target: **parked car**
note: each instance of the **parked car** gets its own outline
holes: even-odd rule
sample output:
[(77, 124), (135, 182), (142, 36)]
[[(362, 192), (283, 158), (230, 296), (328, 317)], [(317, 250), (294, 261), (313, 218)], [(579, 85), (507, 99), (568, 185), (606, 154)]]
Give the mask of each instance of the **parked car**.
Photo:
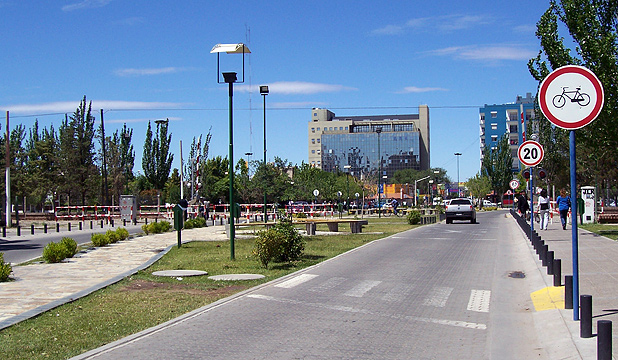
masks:
[(497, 204), (490, 201), (491, 200), (484, 199), (483, 202), (483, 206), (486, 207), (497, 207)]
[(457, 199), (452, 199), (445, 209), (446, 223), (449, 224), (453, 222), (453, 220), (469, 220), (472, 224), (476, 223), (476, 211), (474, 206), (471, 200), (467, 198), (455, 198)]

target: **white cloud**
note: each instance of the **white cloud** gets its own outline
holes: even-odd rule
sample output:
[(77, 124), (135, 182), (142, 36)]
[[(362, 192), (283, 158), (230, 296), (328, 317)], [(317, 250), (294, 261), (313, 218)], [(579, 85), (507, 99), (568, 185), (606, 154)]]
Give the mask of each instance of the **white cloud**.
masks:
[[(59, 113), (71, 113), (75, 111), (79, 105), (79, 101), (67, 101), (63, 102), (56, 102), (36, 104), (22, 104), (3, 106), (0, 108), (11, 113), (24, 114), (36, 114)], [(179, 103), (157, 102), (120, 101), (108, 100), (92, 100), (92, 109), (118, 110), (129, 109), (154, 109), (177, 108), (186, 105)]]
[(437, 87), (420, 87), (410, 86), (404, 88), (403, 91), (399, 92), (400, 93), (422, 93), (427, 92), (444, 91), (448, 91), (448, 89)]
[(165, 67), (163, 68), (148, 68), (140, 69), (134, 68), (118, 69), (113, 72), (118, 76), (124, 77), (131, 76), (146, 76), (166, 74), (175, 73), (189, 70), (187, 68), (171, 67)]
[(451, 56), (458, 59), (471, 60), (491, 61), (502, 60), (527, 60), (536, 55), (534, 51), (527, 49), (520, 45), (503, 44), (505, 45), (495, 45), (481, 46), (477, 45), (457, 47), (451, 47), (429, 51), (427, 54), (437, 56)]
[(448, 15), (410, 19), (404, 24), (390, 24), (374, 30), (371, 33), (375, 35), (398, 35), (404, 33), (407, 29), (420, 30), (431, 32), (435, 31), (446, 32), (453, 32), (491, 23), (490, 17), (479, 15), (463, 15), (456, 14), (452, 15)]
[[(287, 82), (277, 82), (268, 84), (270, 93), (284, 94), (287, 95), (307, 94), (326, 93), (346, 91), (356, 91), (358, 89), (341, 85), (326, 84), (294, 81)], [(259, 85), (255, 85), (251, 87), (247, 85), (242, 85), (235, 88), (241, 92), (259, 92)]]
[(105, 6), (111, 2), (111, 0), (83, 0), (83, 1), (72, 4), (66, 5), (62, 7), (62, 11), (68, 12), (69, 11), (92, 8), (97, 8)]

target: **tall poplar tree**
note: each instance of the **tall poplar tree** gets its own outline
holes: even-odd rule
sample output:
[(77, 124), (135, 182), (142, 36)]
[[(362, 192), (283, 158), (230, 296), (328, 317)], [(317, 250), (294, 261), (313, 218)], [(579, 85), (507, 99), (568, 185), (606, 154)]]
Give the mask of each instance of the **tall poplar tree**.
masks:
[(142, 166), (144, 174), (150, 183), (158, 190), (163, 190), (170, 174), (173, 155), (169, 153), (172, 135), (167, 133), (169, 120), (165, 121), (157, 122), (156, 132), (153, 138), (153, 134), (150, 122), (147, 129), (142, 160)]

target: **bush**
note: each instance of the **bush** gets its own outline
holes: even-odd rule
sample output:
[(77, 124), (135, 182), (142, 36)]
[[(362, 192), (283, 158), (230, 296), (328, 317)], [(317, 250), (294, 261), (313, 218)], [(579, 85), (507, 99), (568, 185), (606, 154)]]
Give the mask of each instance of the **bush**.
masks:
[(44, 247), (42, 256), (45, 261), (49, 263), (58, 263), (66, 258), (66, 248), (60, 243), (50, 242)]
[(12, 267), (10, 263), (5, 263), (3, 257), (4, 253), (0, 252), (0, 282), (4, 282), (8, 280), (9, 276), (12, 271)]
[(145, 224), (141, 226), (142, 231), (147, 235), (149, 234), (149, 225), (147, 224)]
[(129, 238), (129, 233), (127, 229), (121, 227), (116, 230), (117, 235), (119, 236), (120, 240), (124, 240), (128, 238)]
[(413, 225), (419, 224), (421, 219), (421, 212), (418, 210), (412, 210), (408, 212), (407, 217), (408, 224)]
[(171, 229), (171, 225), (169, 222), (165, 221), (161, 221), (157, 222), (154, 222), (146, 225), (142, 225), (142, 230), (143, 230), (145, 234), (156, 234), (166, 232), (170, 230)]
[(74, 256), (77, 252), (77, 244), (75, 240), (69, 237), (63, 237), (60, 242), (60, 243), (65, 249), (65, 257), (70, 258)]
[(268, 263), (272, 261), (281, 262), (298, 260), (303, 254), (305, 243), (303, 238), (294, 227), (292, 221), (284, 218), (277, 224), (268, 230), (259, 232), (253, 252), (258, 258), (264, 267), (267, 267)]
[(307, 216), (304, 212), (300, 212), (298, 213), (294, 213), (293, 216), (297, 218), (307, 218)]
[(114, 231), (110, 229), (106, 231), (105, 236), (107, 238), (107, 242), (111, 244), (111, 243), (115, 243), (119, 241), (120, 240), (120, 236)]
[(91, 239), (92, 244), (96, 247), (101, 247), (105, 246), (109, 244), (108, 239), (108, 237), (103, 234), (92, 234)]

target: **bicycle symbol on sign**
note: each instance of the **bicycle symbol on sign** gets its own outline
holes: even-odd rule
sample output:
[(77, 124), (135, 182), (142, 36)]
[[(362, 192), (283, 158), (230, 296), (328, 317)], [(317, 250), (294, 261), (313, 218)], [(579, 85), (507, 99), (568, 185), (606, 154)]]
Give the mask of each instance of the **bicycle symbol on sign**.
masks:
[(567, 87), (563, 87), (562, 94), (556, 95), (553, 99), (553, 105), (557, 108), (562, 108), (566, 104), (566, 100), (569, 99), (571, 103), (577, 103), (581, 106), (587, 106), (590, 102), (590, 97), (587, 93), (580, 92), (581, 88), (577, 87), (575, 91), (566, 91)]

